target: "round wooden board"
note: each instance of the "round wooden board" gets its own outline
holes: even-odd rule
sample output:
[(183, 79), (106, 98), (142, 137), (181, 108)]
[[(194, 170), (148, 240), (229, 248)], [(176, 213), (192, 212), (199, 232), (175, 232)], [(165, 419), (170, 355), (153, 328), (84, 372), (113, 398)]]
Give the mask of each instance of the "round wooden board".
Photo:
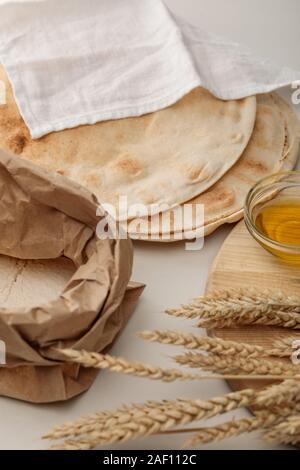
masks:
[[(207, 294), (217, 290), (224, 290), (236, 288), (250, 288), (278, 290), (290, 295), (299, 295), (300, 283), (300, 267), (288, 265), (264, 250), (250, 235), (243, 220), (232, 231), (224, 243), (215, 260), (209, 276), (206, 290)], [(208, 333), (223, 339), (260, 345), (264, 347), (270, 347), (276, 340), (290, 336), (292, 331), (280, 328), (256, 326), (254, 327), (243, 327), (213, 330)], [(250, 387), (260, 388), (266, 385), (266, 381), (236, 380), (229, 382), (234, 391)], [(293, 331), (293, 336), (300, 338), (300, 332)]]

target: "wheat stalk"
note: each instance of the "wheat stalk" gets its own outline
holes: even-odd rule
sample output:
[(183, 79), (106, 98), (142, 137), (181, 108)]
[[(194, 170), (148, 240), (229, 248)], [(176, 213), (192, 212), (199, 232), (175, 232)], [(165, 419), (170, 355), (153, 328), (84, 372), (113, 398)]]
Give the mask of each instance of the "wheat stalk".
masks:
[(277, 348), (267, 349), (257, 345), (254, 345), (232, 341), (227, 341), (220, 339), (211, 338), (206, 336), (202, 336), (189, 333), (183, 333), (175, 331), (163, 331), (157, 330), (155, 331), (146, 331), (139, 333), (139, 336), (144, 339), (152, 342), (156, 342), (169, 345), (182, 346), (188, 349), (195, 350), (200, 349), (207, 352), (218, 355), (233, 355), (245, 358), (254, 357), (265, 357), (270, 356), (285, 357), (290, 356), (290, 352), (286, 352), (286, 348), (279, 347)]
[(202, 368), (203, 370), (207, 370), (211, 372), (222, 372), (223, 374), (227, 374), (243, 372), (250, 375), (252, 374), (267, 375), (276, 375), (294, 378), (296, 376), (298, 379), (300, 372), (300, 368), (296, 366), (279, 361), (268, 361), (263, 359), (249, 358), (247, 359), (243, 358), (206, 356), (202, 354), (192, 353), (190, 352), (183, 355), (176, 356), (175, 359), (178, 364), (195, 368)]
[(167, 431), (175, 427), (188, 424), (201, 419), (206, 419), (249, 405), (256, 398), (256, 392), (253, 390), (245, 390), (233, 393), (207, 401), (195, 400), (177, 400), (165, 401), (157, 404), (156, 408), (150, 410), (146, 407), (140, 407), (137, 413), (135, 406), (128, 408), (130, 418), (123, 421), (121, 416), (119, 426), (108, 427), (107, 429), (99, 431), (93, 431), (90, 439), (66, 441), (63, 445), (54, 448), (59, 449), (69, 450), (92, 449), (99, 445), (110, 444), (116, 442), (124, 442), (128, 440), (159, 433)]
[[(300, 413), (300, 367), (274, 359), (291, 356), (292, 350), (292, 339), (275, 342), (273, 347), (268, 349), (255, 345), (222, 340), (198, 335), (173, 331), (141, 332), (141, 337), (147, 340), (184, 347), (189, 350), (202, 350), (209, 355), (189, 352), (175, 358), (179, 364), (206, 370), (220, 375), (207, 376), (188, 374), (175, 369), (170, 370), (106, 355), (69, 349), (59, 350), (63, 358), (86, 367), (99, 368), (140, 377), (166, 381), (214, 378), (249, 379), (288, 379), (278, 385), (270, 386), (261, 391), (245, 390), (206, 401), (196, 400), (165, 400), (123, 407), (111, 412), (98, 413), (58, 427), (45, 437), (52, 439), (68, 439), (63, 443), (52, 448), (68, 450), (92, 449), (100, 445), (105, 445), (151, 435), (164, 433), (197, 432), (187, 444), (193, 447), (206, 443), (231, 437), (258, 429), (268, 429), (267, 440), (297, 444), (300, 442), (300, 417), (294, 413)], [(202, 319), (199, 326), (220, 328), (241, 325), (269, 325), (295, 329), (300, 328), (300, 298), (285, 296), (281, 294), (240, 290), (219, 292), (195, 300), (193, 304), (184, 306), (180, 309), (168, 311), (171, 315)], [(196, 429), (180, 429), (180, 427), (202, 419), (207, 419), (239, 408), (250, 406), (255, 407), (255, 417), (238, 420), (231, 420), (219, 426)], [(266, 360), (270, 356), (274, 356), (273, 360)]]
[(165, 369), (137, 362), (130, 362), (123, 358), (114, 357), (97, 353), (82, 351), (78, 351), (71, 349), (60, 349), (59, 352), (61, 353), (72, 362), (77, 363), (88, 368), (95, 368), (107, 370), (114, 372), (155, 380), (161, 380), (165, 382), (172, 382), (176, 380), (194, 380), (199, 379), (199, 376), (182, 372), (176, 369)]

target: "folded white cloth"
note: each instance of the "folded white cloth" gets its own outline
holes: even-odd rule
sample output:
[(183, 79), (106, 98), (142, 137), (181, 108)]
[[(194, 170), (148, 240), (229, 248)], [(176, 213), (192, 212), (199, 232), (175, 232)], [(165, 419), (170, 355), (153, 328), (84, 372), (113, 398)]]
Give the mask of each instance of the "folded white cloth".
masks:
[(287, 69), (282, 70), (271, 66), (269, 62), (257, 60), (236, 44), (232, 44), (187, 24), (180, 19), (172, 16), (160, 0), (39, 0), (19, 3), (6, 2), (0, 5), (0, 60), (5, 67), (12, 83), (17, 103), (33, 138), (38, 138), (50, 132), (106, 120), (139, 115), (161, 109), (174, 103), (196, 86), (202, 85), (220, 98), (231, 99), (269, 91), (284, 86), (300, 79), (300, 73)]

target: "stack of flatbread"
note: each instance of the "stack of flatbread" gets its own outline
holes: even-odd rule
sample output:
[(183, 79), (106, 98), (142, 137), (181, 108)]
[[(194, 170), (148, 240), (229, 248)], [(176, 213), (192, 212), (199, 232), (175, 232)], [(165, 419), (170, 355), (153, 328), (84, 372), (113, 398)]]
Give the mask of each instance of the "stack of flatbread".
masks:
[[(4, 69), (0, 67), (0, 77), (7, 85), (6, 105), (0, 105), (0, 147), (77, 182), (91, 190), (105, 207), (115, 208), (114, 217), (125, 225), (131, 237), (144, 240), (171, 241), (185, 237), (184, 228), (191, 232), (202, 227), (207, 235), (224, 223), (238, 221), (243, 215), (243, 206), (248, 191), (258, 180), (275, 172), (293, 168), (297, 160), (299, 141), (299, 122), (290, 107), (276, 94), (254, 96), (239, 100), (225, 101), (216, 98), (203, 88), (197, 88), (172, 106), (157, 112), (139, 117), (109, 121), (50, 134), (38, 140), (32, 139), (16, 104), (10, 84)], [(174, 213), (187, 204), (191, 206), (204, 205), (204, 220), (198, 221), (197, 211), (193, 211), (187, 227), (176, 226)]]

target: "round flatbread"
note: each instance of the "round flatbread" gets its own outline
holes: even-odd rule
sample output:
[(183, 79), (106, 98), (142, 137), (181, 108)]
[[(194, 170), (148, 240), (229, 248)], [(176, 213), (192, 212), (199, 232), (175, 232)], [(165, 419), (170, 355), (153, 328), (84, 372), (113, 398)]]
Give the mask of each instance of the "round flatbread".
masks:
[[(128, 231), (132, 238), (153, 241), (175, 241), (179, 239), (191, 237), (193, 231), (202, 227), (206, 236), (225, 223), (231, 223), (240, 220), (243, 216), (243, 206), (248, 192), (257, 181), (273, 173), (283, 170), (292, 170), (297, 162), (299, 147), (299, 121), (291, 108), (276, 93), (265, 95), (260, 95), (257, 99), (257, 116), (253, 135), (245, 151), (239, 160), (216, 184), (207, 191), (186, 203), (194, 207), (203, 204), (205, 209), (204, 226), (197, 223), (195, 209), (192, 218), (185, 226), (185, 235), (181, 228), (176, 230), (174, 210), (155, 216), (150, 220), (138, 219), (129, 224)], [(182, 211), (182, 206), (178, 209)]]
[[(0, 68), (0, 79), (7, 84), (7, 104), (0, 106), (0, 148), (11, 151), (35, 163), (65, 176), (86, 187), (96, 195), (100, 202), (119, 206), (120, 197), (126, 196), (128, 205), (119, 211), (117, 218), (123, 220), (142, 213), (143, 208), (133, 209), (132, 205), (141, 204), (145, 206), (144, 215), (149, 213), (149, 206), (152, 206), (152, 213), (159, 213), (162, 205), (167, 204), (172, 207), (182, 203), (204, 192), (219, 180), (238, 160), (247, 146), (253, 131), (256, 113), (256, 97), (251, 97), (234, 101), (223, 101), (214, 97), (203, 88), (196, 88), (173, 106), (144, 116), (104, 122), (53, 133), (37, 140), (32, 140), (17, 107), (8, 79), (3, 68)], [(132, 210), (128, 215), (128, 206)]]

